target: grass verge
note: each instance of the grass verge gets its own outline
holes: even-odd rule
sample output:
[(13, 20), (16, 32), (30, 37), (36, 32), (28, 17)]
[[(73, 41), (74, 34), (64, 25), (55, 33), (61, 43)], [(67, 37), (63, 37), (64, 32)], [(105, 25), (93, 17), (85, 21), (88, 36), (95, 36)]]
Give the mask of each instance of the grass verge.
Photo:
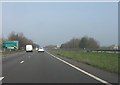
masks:
[(112, 72), (117, 73), (119, 72), (120, 74), (119, 70), (118, 72), (118, 56), (119, 58), (118, 53), (112, 53), (100, 52), (102, 53), (94, 52), (89, 52), (79, 51), (75, 51), (71, 50), (73, 51), (63, 50), (52, 50), (48, 52), (50, 52), (50, 53), (59, 55), (65, 57), (75, 60), (79, 62), (81, 62), (94, 66), (102, 69), (105, 70)]
[(19, 52), (23, 52), (21, 50), (17, 51), (8, 51), (0, 53), (2, 54), (2, 57), (6, 57), (8, 55), (14, 54)]

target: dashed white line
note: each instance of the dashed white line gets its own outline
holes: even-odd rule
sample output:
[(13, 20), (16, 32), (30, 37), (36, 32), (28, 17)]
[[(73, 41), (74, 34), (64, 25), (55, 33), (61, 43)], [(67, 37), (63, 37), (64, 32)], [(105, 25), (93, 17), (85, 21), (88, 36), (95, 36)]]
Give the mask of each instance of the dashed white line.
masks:
[(23, 61), (20, 62), (21, 64), (25, 62)]
[(5, 77), (0, 77), (0, 81), (2, 81), (4, 78)]
[(93, 75), (94, 74), (90, 74), (90, 73), (83, 70), (67, 62), (51, 54), (46, 51), (46, 53), (47, 53), (57, 59), (70, 66), (83, 73), (95, 79), (96, 80), (101, 81), (99, 82), (104, 83), (108, 85), (113, 85), (104, 80), (98, 77)]

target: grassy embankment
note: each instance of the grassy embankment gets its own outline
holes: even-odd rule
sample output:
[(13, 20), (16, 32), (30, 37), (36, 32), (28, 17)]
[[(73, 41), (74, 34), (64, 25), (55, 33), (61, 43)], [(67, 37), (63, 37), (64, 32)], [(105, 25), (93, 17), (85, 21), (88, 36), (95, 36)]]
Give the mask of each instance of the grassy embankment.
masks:
[(50, 53), (59, 55), (65, 57), (75, 60), (81, 62), (94, 66), (108, 71), (118, 73), (118, 53), (113, 53), (99, 52), (100, 53), (96, 52), (89, 52), (79, 51), (75, 51), (61, 50), (53, 50), (48, 52), (50, 52)]

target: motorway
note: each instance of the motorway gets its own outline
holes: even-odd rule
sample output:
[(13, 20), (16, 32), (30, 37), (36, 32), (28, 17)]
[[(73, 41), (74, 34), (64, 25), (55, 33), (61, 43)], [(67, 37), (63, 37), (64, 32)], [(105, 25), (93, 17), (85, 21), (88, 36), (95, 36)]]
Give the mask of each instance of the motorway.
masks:
[[(89, 72), (83, 70), (65, 61), (64, 60), (52, 55), (47, 52), (40, 53), (36, 52), (31, 52), (25, 53), (27, 52), (21, 52), (21, 53), (7, 57), (2, 60), (2, 83), (107, 83), (109, 84), (113, 79), (115, 84), (116, 81), (117, 83), (117, 76), (115, 75), (112, 80), (111, 76), (111, 81), (103, 78), (102, 79), (89, 73)], [(101, 74), (104, 75), (106, 74)], [(97, 71), (96, 73), (98, 73)], [(81, 65), (82, 67), (82, 64)]]

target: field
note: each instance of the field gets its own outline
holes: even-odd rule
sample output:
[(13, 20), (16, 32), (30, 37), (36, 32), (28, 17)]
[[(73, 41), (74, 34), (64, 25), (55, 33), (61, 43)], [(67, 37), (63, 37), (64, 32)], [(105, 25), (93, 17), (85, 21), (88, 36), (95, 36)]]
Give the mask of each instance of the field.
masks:
[(94, 66), (108, 71), (118, 73), (118, 55), (120, 54), (116, 53), (112, 53), (100, 52), (89, 52), (81, 51), (67, 50), (53, 50), (48, 52), (50, 52), (50, 53), (59, 55), (65, 57), (75, 60), (79, 62), (81, 62)]

